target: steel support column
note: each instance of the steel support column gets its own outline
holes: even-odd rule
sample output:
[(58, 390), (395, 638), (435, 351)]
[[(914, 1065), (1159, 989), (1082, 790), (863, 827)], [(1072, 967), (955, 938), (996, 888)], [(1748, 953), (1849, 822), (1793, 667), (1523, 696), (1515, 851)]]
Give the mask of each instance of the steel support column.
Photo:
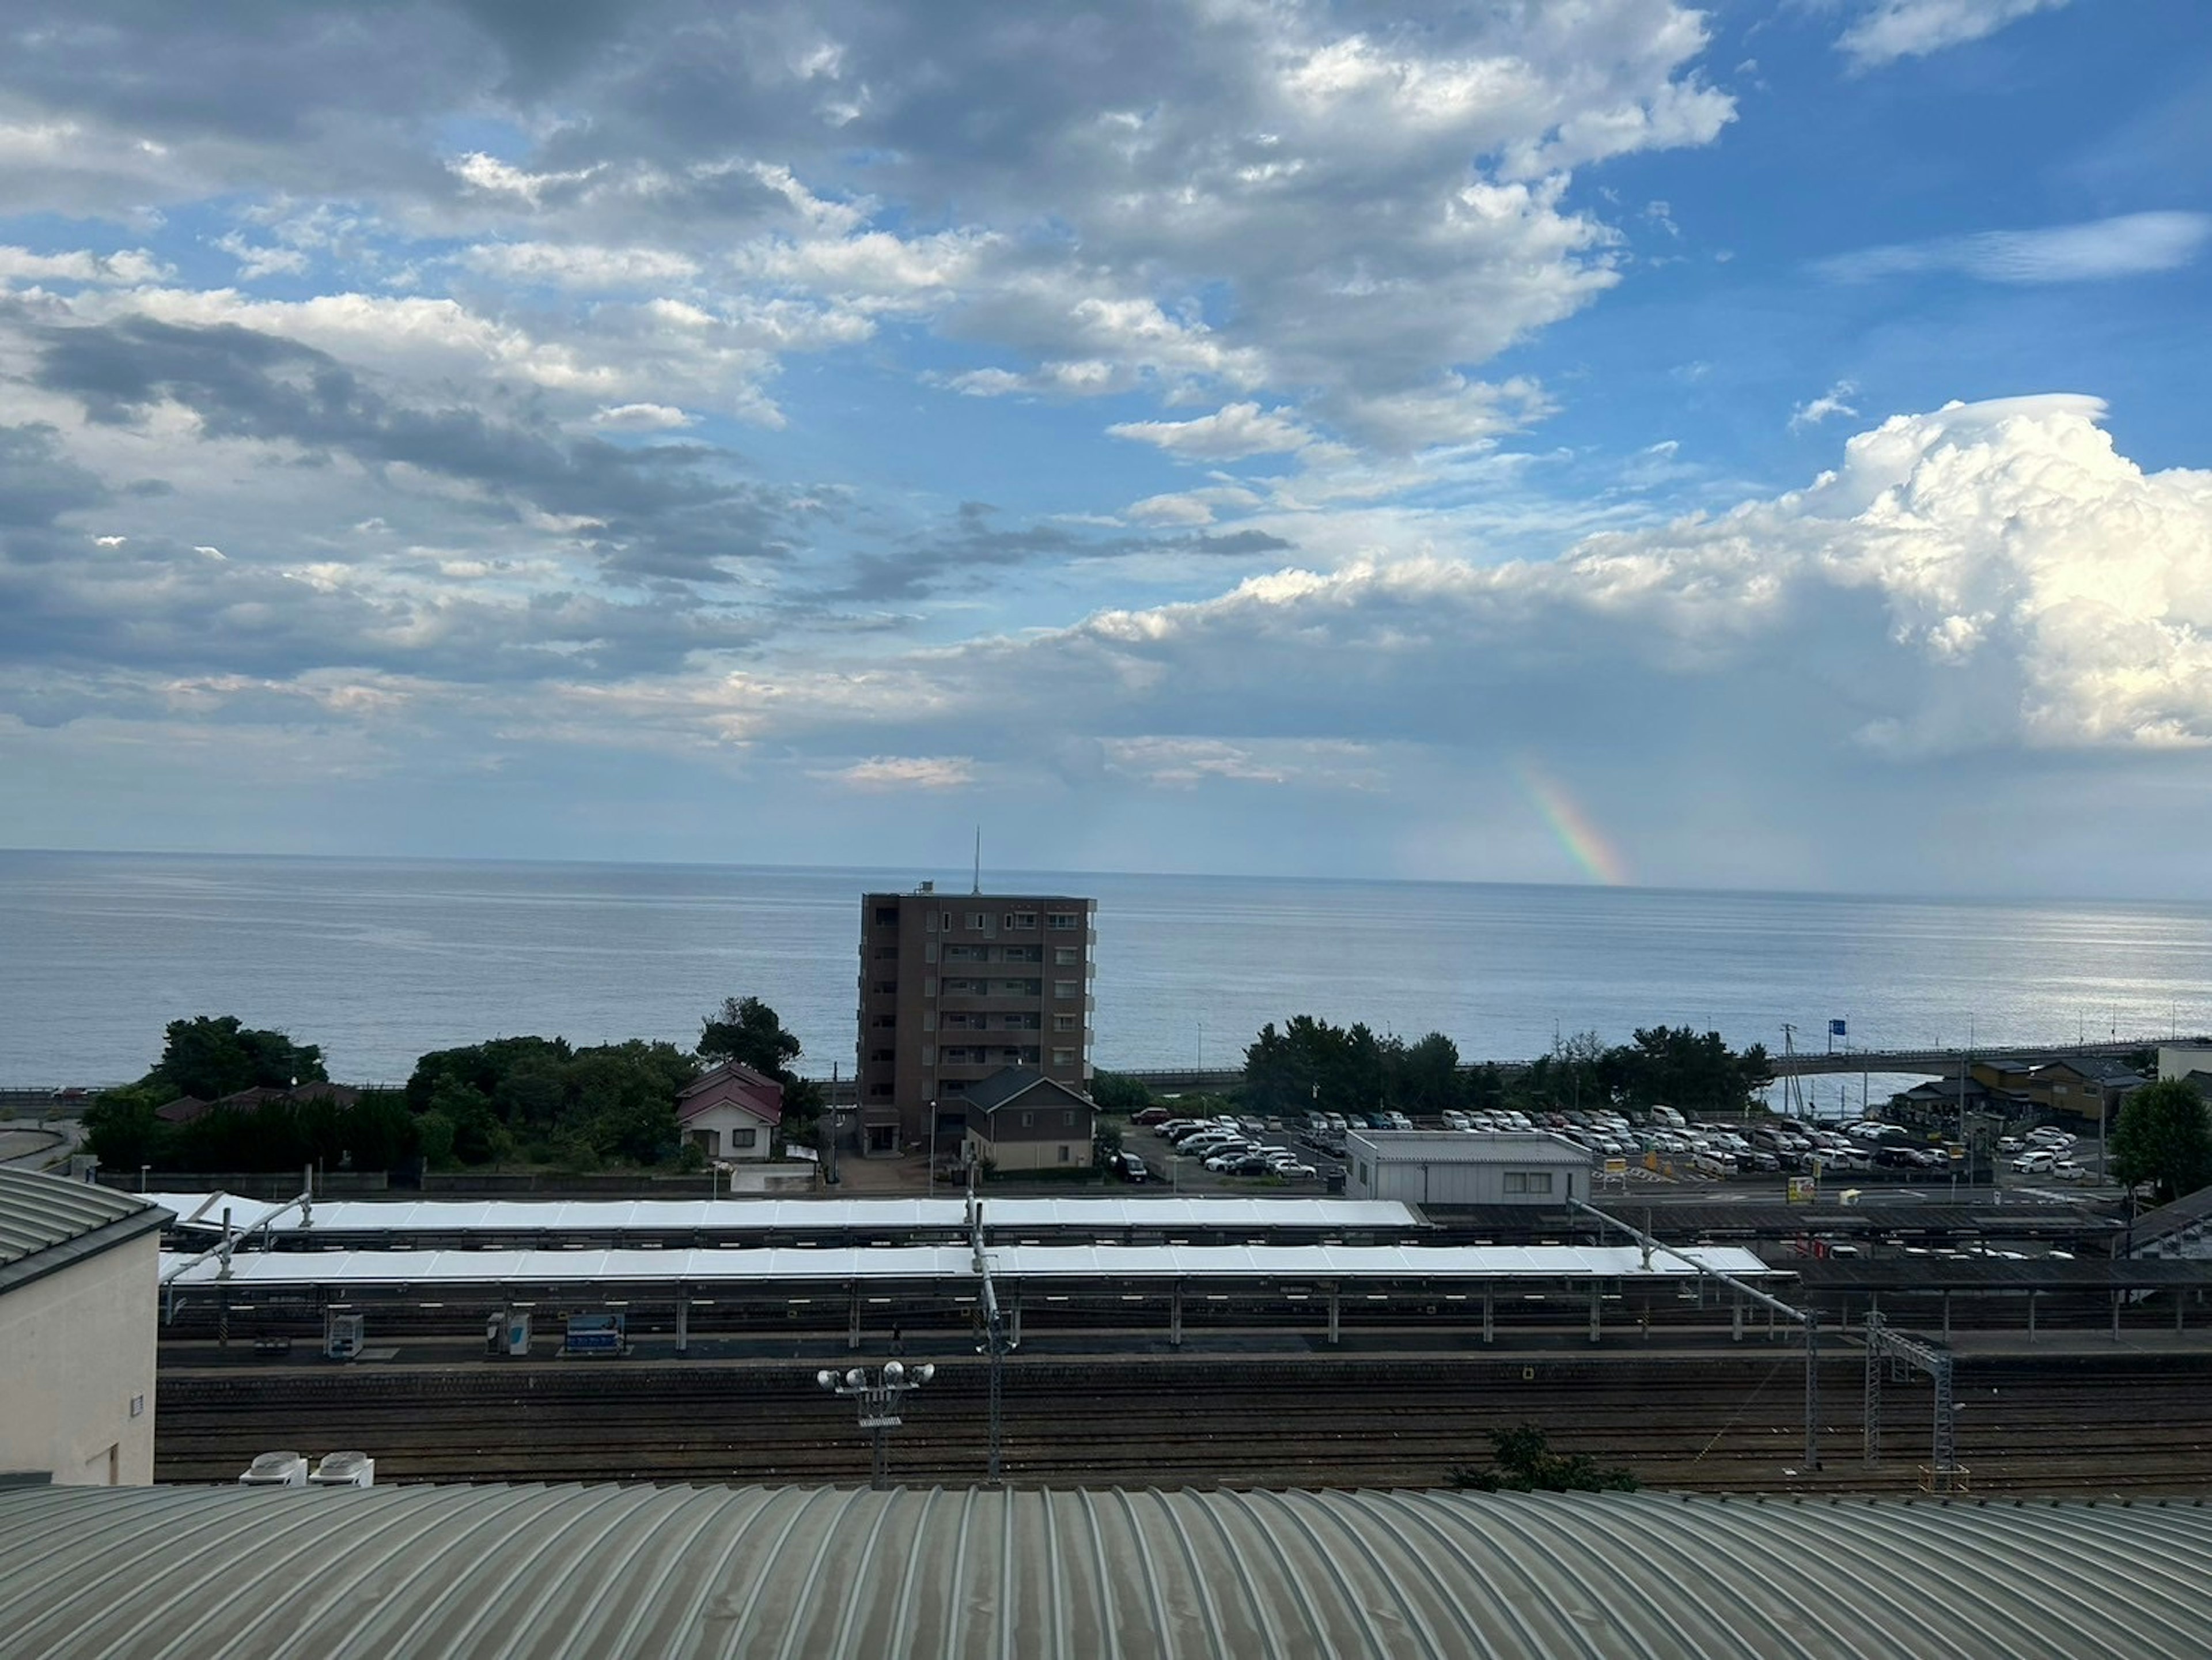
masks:
[[(1742, 1341), (1744, 1333), (1744, 1299), (1740, 1292), (1731, 1292), (1731, 1307), (1732, 1340), (1739, 1343)], [(1700, 1297), (1702, 1304), (1704, 1286), (1700, 1280)]]
[(1820, 1316), (1817, 1310), (1808, 1309), (1804, 1316), (1805, 1350), (1805, 1444), (1803, 1467), (1808, 1473), (1820, 1468), (1819, 1449), (1819, 1341)]
[(1340, 1291), (1333, 1284), (1328, 1290), (1328, 1343), (1333, 1347), (1339, 1343), (1340, 1324)]
[(1942, 1293), (1942, 1329), (1944, 1341), (1948, 1341), (1951, 1336), (1951, 1292), (1947, 1289)]
[(1178, 1282), (1171, 1288), (1170, 1301), (1170, 1347), (1179, 1349), (1183, 1340), (1183, 1306), (1182, 1285)]
[(848, 1327), (848, 1350), (857, 1350), (861, 1345), (862, 1295), (860, 1284), (856, 1281), (851, 1288)]
[(1494, 1325), (1493, 1288), (1486, 1283), (1482, 1298), (1482, 1341), (1487, 1346), (1494, 1341)]
[(1590, 1286), (1589, 1297), (1589, 1340), (1593, 1345), (1600, 1341), (1601, 1313), (1601, 1282), (1593, 1280)]
[(675, 1326), (677, 1354), (680, 1357), (688, 1354), (688, 1311), (690, 1301), (687, 1286), (679, 1283), (676, 1289)]
[(1011, 1347), (1018, 1347), (1022, 1341), (1023, 1303), (1021, 1292), (1018, 1289), (1011, 1299), (1009, 1340)]

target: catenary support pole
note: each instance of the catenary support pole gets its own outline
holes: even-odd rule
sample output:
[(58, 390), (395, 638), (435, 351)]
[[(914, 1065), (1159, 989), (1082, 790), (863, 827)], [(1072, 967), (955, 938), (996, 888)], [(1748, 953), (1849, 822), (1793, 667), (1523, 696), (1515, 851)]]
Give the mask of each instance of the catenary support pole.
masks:
[(690, 1301), (688, 1286), (679, 1282), (676, 1288), (675, 1304), (676, 1353), (680, 1358), (688, 1354), (688, 1312)]
[(1589, 1291), (1589, 1341), (1595, 1345), (1601, 1340), (1601, 1282), (1593, 1279)]
[(1170, 1347), (1180, 1349), (1183, 1340), (1183, 1302), (1182, 1284), (1177, 1281), (1170, 1290)]
[(861, 1343), (862, 1295), (860, 1283), (856, 1281), (851, 1288), (849, 1304), (848, 1329), (848, 1351), (858, 1351)]
[(1340, 1328), (1340, 1294), (1338, 1287), (1332, 1284), (1328, 1292), (1328, 1343), (1333, 1347), (1338, 1345)]
[(1494, 1337), (1494, 1294), (1492, 1286), (1486, 1284), (1483, 1291), (1482, 1304), (1482, 1341), (1486, 1345), (1492, 1343)]

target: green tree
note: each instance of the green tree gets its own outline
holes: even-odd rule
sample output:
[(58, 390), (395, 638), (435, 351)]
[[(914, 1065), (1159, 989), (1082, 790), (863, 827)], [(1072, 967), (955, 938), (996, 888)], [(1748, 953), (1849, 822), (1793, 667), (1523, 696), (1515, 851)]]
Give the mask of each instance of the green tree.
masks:
[(787, 1142), (806, 1140), (824, 1105), (819, 1085), (798, 1075), (792, 1067), (804, 1054), (800, 1038), (783, 1027), (776, 1011), (757, 996), (726, 999), (720, 1009), (705, 1018), (696, 1053), (710, 1061), (733, 1060), (775, 1080), (783, 1086), (784, 1122), (781, 1132)]
[(1457, 1047), (1448, 1036), (1432, 1031), (1410, 1045), (1393, 1037), (1382, 1048), (1386, 1095), (1395, 1104), (1412, 1113), (1432, 1116), (1461, 1104), (1465, 1097)]
[(296, 1043), (281, 1031), (245, 1028), (236, 1016), (202, 1017), (167, 1024), (161, 1060), (141, 1084), (166, 1092), (164, 1100), (186, 1095), (210, 1101), (250, 1088), (287, 1088), (295, 1084), (328, 1081), (319, 1047)]
[(1103, 1112), (1128, 1115), (1154, 1105), (1154, 1098), (1150, 1088), (1138, 1079), (1100, 1068), (1096, 1072), (1089, 1091), (1095, 1104)]
[(1448, 1472), (1448, 1479), (1455, 1487), (1490, 1492), (1633, 1492), (1639, 1487), (1636, 1477), (1625, 1467), (1601, 1468), (1587, 1454), (1563, 1455), (1551, 1450), (1546, 1432), (1534, 1426), (1525, 1426), (1490, 1432), (1493, 1461), (1488, 1468), (1457, 1467)]
[(2112, 1133), (2109, 1152), (2111, 1172), (2124, 1184), (2152, 1183), (2157, 1202), (2162, 1203), (2212, 1184), (2212, 1121), (2208, 1121), (2205, 1100), (2194, 1085), (2185, 1079), (2167, 1079), (2144, 1085), (2128, 1097)]

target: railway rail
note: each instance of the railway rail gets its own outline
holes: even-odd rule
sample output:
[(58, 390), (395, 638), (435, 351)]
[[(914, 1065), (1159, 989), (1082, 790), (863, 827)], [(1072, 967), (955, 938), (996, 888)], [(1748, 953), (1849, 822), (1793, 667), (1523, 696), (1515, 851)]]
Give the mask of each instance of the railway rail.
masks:
[[(1007, 1480), (1025, 1486), (1437, 1486), (1454, 1467), (1486, 1462), (1488, 1431), (1531, 1422), (1545, 1429), (1555, 1449), (1626, 1467), (1648, 1486), (1717, 1492), (1899, 1492), (1915, 1489), (1929, 1443), (1927, 1386), (1893, 1382), (1883, 1391), (1884, 1464), (1861, 1462), (1863, 1358), (1841, 1345), (1822, 1368), (1822, 1469), (1802, 1470), (1802, 1370), (1796, 1354), (1778, 1346), (1729, 1356), (1127, 1359), (1113, 1364), (1018, 1359), (1006, 1374)], [(161, 1481), (232, 1481), (256, 1453), (276, 1446), (369, 1450), (383, 1480), (839, 1483), (866, 1480), (869, 1449), (842, 1407), (814, 1386), (812, 1364), (653, 1365), (580, 1360), (556, 1367), (163, 1371), (155, 1471)], [(2200, 1494), (2212, 1488), (2212, 1412), (2193, 1356), (2118, 1355), (1962, 1362), (1957, 1381), (1959, 1450), (1974, 1493)], [(939, 1352), (938, 1381), (911, 1400), (891, 1450), (896, 1481), (964, 1486), (980, 1479), (985, 1457), (984, 1365)]]

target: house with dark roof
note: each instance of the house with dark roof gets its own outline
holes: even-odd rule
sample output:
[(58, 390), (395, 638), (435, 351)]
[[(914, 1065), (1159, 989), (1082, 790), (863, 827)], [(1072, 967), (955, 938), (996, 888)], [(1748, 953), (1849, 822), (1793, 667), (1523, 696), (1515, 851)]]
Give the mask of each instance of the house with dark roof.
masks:
[(155, 1371), (158, 1311), (158, 1235), (170, 1213), (139, 1198), (83, 1183), (0, 1167), (0, 1487), (29, 1483), (144, 1485), (153, 1480)]
[(169, 1123), (191, 1123), (215, 1110), (257, 1111), (270, 1103), (330, 1101), (342, 1110), (350, 1109), (358, 1101), (358, 1091), (349, 1086), (319, 1080), (286, 1088), (257, 1085), (208, 1101), (187, 1094), (155, 1108), (155, 1116)]
[(687, 1085), (678, 1095), (677, 1111), (680, 1131), (685, 1141), (699, 1146), (711, 1160), (764, 1161), (771, 1156), (772, 1144), (783, 1116), (783, 1086), (775, 1079), (733, 1060), (724, 1061)]
[(1025, 1067), (1007, 1067), (969, 1085), (965, 1095), (966, 1126), (963, 1157), (989, 1163), (999, 1173), (1088, 1167), (1091, 1163), (1097, 1109), (1088, 1096), (1071, 1085)]

